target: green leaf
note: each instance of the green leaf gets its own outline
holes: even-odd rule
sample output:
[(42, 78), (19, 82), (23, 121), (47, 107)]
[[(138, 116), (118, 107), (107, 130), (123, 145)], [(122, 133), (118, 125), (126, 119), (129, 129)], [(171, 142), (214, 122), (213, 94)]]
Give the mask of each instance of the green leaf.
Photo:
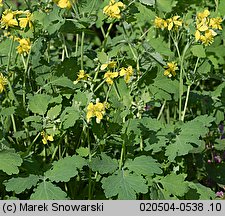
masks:
[(78, 174), (78, 169), (82, 169), (83, 166), (87, 164), (86, 163), (85, 159), (77, 155), (73, 155), (75, 156), (68, 156), (64, 158), (54, 162), (52, 168), (45, 173), (46, 178), (50, 179), (51, 181), (60, 182), (68, 182), (70, 179)]
[(63, 129), (66, 129), (70, 127), (73, 127), (78, 119), (79, 119), (80, 115), (79, 111), (74, 107), (67, 107), (63, 112), (60, 117), (61, 120), (63, 125)]
[(97, 171), (101, 174), (112, 173), (118, 168), (118, 165), (117, 160), (113, 159), (105, 154), (103, 151), (101, 154), (101, 160), (99, 157), (95, 158), (93, 158), (90, 164), (90, 166), (93, 171)]
[(70, 82), (64, 78), (63, 85), (69, 85), (64, 87), (69, 87), (73, 88), (71, 82), (72, 81), (76, 80), (78, 71), (79, 71), (80, 67), (77, 61), (77, 58), (75, 57), (69, 57), (71, 58), (66, 58), (64, 61), (57, 65), (56, 66), (54, 75), (58, 77), (60, 77), (55, 81), (55, 84), (60, 85), (60, 80), (62, 77), (66, 77), (71, 80), (70, 81)]
[(47, 114), (47, 118), (48, 117), (53, 120), (54, 119), (59, 115), (61, 111), (62, 105), (60, 104), (61, 105), (57, 105), (49, 109), (51, 110), (48, 110)]
[(211, 69), (211, 65), (208, 60), (205, 60), (197, 69), (198, 73), (201, 74), (205, 74), (209, 73)]
[(65, 87), (73, 89), (75, 88), (75, 86), (72, 81), (73, 80), (71, 80), (68, 78), (64, 76), (60, 76), (62, 77), (54, 77), (53, 81), (52, 79), (51, 81), (51, 85), (56, 86)]
[(199, 195), (199, 200), (210, 200), (215, 198), (215, 192), (210, 189), (211, 188), (206, 187), (203, 185), (199, 183), (190, 182), (188, 183), (190, 188), (195, 189)]
[(130, 91), (127, 85), (124, 80), (125, 79), (119, 79), (117, 84), (118, 90), (118, 92), (122, 99), (122, 101), (124, 105), (124, 106), (129, 107), (131, 106), (132, 102), (132, 96), (130, 95)]
[(193, 55), (199, 58), (205, 58), (206, 56), (205, 50), (203, 46), (204, 45), (193, 45), (191, 48), (191, 53), (192, 51)]
[(168, 13), (172, 11), (173, 7), (175, 7), (177, 3), (177, 1), (173, 0), (156, 0), (157, 8), (162, 11), (164, 12), (168, 12)]
[(19, 194), (26, 190), (26, 189), (30, 189), (31, 187), (36, 185), (40, 178), (36, 175), (29, 175), (28, 177), (24, 177), (12, 178), (5, 182), (4, 185), (6, 186), (6, 190), (9, 191), (13, 191), (17, 194)]
[(1, 114), (4, 118), (5, 117), (9, 116), (15, 113), (15, 111), (16, 107), (6, 107), (8, 108), (3, 107), (0, 112), (0, 116)]
[(87, 157), (89, 154), (89, 149), (86, 147), (81, 147), (77, 149), (76, 150), (76, 151), (78, 154), (79, 155), (82, 157)]
[(66, 200), (67, 194), (60, 188), (54, 185), (51, 182), (45, 181), (39, 184), (38, 185), (34, 192), (31, 196), (30, 199), (33, 200)]
[(151, 176), (155, 174), (161, 174), (162, 172), (161, 167), (160, 169), (160, 164), (156, 162), (157, 161), (150, 156), (146, 156), (142, 155), (142, 156), (137, 157), (133, 160), (128, 159), (125, 164), (125, 167), (129, 169), (129, 171), (132, 171), (139, 175), (146, 175)]
[[(139, 13), (136, 13), (132, 16), (135, 16), (137, 20), (137, 22), (144, 25), (147, 22), (149, 22), (149, 20), (154, 20), (155, 16), (156, 16), (155, 12), (154, 12), (150, 9), (146, 7), (147, 6), (141, 4), (137, 2), (136, 1), (135, 5), (138, 9)], [(146, 2), (149, 0), (145, 0)]]
[(113, 197), (118, 195), (118, 199), (121, 200), (132, 200), (136, 199), (136, 194), (141, 193), (147, 193), (148, 191), (148, 186), (146, 185), (146, 181), (142, 176), (134, 174), (132, 174), (126, 171), (120, 170), (107, 178), (103, 178), (102, 183), (102, 187), (104, 191), (106, 198), (108, 198)]
[(107, 55), (103, 50), (102, 52), (98, 52), (97, 55), (98, 59), (101, 63), (102, 64), (108, 63), (106, 62), (109, 60)]
[(155, 50), (156, 51), (161, 54), (164, 55), (172, 57), (174, 56), (174, 53), (168, 48), (168, 44), (164, 41), (162, 37), (158, 38), (151, 38), (153, 37), (149, 38), (149, 42), (150, 44)]
[(187, 174), (178, 174), (172, 173), (164, 177), (160, 178), (159, 182), (162, 184), (164, 192), (168, 194), (171, 194), (177, 196), (182, 196), (187, 192), (189, 188), (188, 187), (188, 182), (185, 181), (186, 175)]
[(18, 167), (21, 166), (22, 162), (23, 162), (19, 154), (15, 153), (14, 150), (4, 150), (0, 151), (0, 170), (1, 170), (8, 174), (8, 175), (17, 174), (19, 173), (19, 171)]
[(201, 139), (200, 141), (200, 137), (205, 135), (208, 131), (208, 127), (212, 124), (210, 124), (214, 119), (214, 118), (210, 116), (204, 115), (205, 116), (200, 116), (189, 122), (185, 123), (177, 128), (177, 130), (181, 132), (180, 133), (176, 135), (175, 140), (170, 144), (166, 147), (166, 150), (165, 155), (168, 156), (169, 161), (173, 161), (176, 157), (177, 156), (185, 155), (189, 153), (190, 151), (194, 149), (194, 145), (198, 147), (205, 143)]
[(224, 0), (220, 0), (219, 3), (218, 10), (221, 16), (225, 16), (225, 1)]
[(44, 115), (46, 113), (50, 99), (51, 99), (51, 96), (44, 94), (37, 94), (35, 95), (31, 97), (30, 97), (28, 105), (30, 110), (34, 113), (41, 114), (39, 115)]
[(140, 0), (141, 3), (152, 6), (155, 4), (155, 0)]
[(42, 120), (41, 116), (29, 116), (25, 118), (24, 117), (23, 122), (27, 123), (30, 122), (42, 122)]

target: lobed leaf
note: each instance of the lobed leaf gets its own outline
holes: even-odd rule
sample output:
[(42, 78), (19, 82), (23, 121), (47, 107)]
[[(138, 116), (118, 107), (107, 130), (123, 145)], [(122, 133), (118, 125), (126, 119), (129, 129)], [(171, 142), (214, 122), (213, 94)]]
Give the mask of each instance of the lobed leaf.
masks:
[(199, 116), (197, 117), (193, 120), (183, 124), (183, 125), (179, 126), (178, 131), (179, 129), (180, 133), (176, 135), (175, 140), (170, 144), (166, 147), (166, 150), (165, 155), (168, 156), (169, 161), (173, 161), (177, 156), (185, 155), (189, 153), (193, 148), (194, 150), (194, 145), (197, 145), (198, 148), (200, 146), (205, 142), (199, 138), (204, 135), (208, 132), (208, 128), (211, 124), (211, 123), (214, 119), (214, 118), (210, 116), (205, 115), (203, 116)]
[(21, 166), (22, 162), (22, 160), (19, 154), (15, 153), (14, 150), (4, 150), (0, 151), (0, 170), (1, 170), (8, 174), (8, 175), (17, 174), (19, 173), (19, 171), (18, 167)]
[(134, 160), (129, 159), (126, 161), (124, 166), (130, 170), (128, 171), (132, 171), (138, 175), (146, 175), (151, 176), (155, 174), (161, 174), (162, 172), (161, 167), (160, 169), (160, 164), (156, 162), (157, 161), (150, 156), (141, 155), (143, 156), (136, 157)]
[(127, 171), (119, 170), (119, 171), (106, 178), (103, 178), (102, 183), (102, 187), (104, 191), (106, 198), (108, 198), (119, 195), (118, 196), (118, 200), (132, 200), (136, 199), (136, 194), (141, 193), (147, 193), (148, 191), (148, 187), (146, 184), (146, 180), (141, 176), (135, 175), (137, 174), (132, 174)]
[(111, 173), (115, 172), (118, 167), (118, 165), (117, 160), (113, 159), (105, 154), (103, 151), (101, 154), (101, 160), (99, 157), (95, 158), (93, 158), (90, 164), (90, 166), (93, 171), (97, 171), (101, 174)]
[(68, 182), (70, 179), (78, 174), (78, 169), (82, 169), (82, 167), (86, 165), (86, 160), (78, 155), (73, 155), (75, 156), (68, 156), (64, 158), (54, 162), (51, 169), (45, 172), (45, 176), (52, 181), (59, 182)]
[(12, 178), (6, 181), (4, 184), (6, 186), (6, 190), (9, 191), (13, 191), (17, 194), (19, 194), (26, 190), (26, 189), (30, 189), (31, 187), (36, 185), (40, 178), (36, 175), (32, 175), (32, 174), (27, 177), (24, 177)]
[(187, 174), (179, 174), (171, 173), (171, 174), (164, 176), (166, 177), (160, 178), (159, 182), (162, 184), (164, 192), (170, 194), (177, 196), (183, 196), (188, 190), (189, 189), (188, 186), (189, 185), (188, 182), (185, 181), (186, 175)]
[(60, 188), (56, 186), (50, 182), (46, 181), (43, 182), (39, 184), (38, 185), (34, 192), (31, 196), (30, 199), (33, 200), (63, 200), (67, 199), (67, 194)]
[(46, 94), (37, 94), (35, 95), (31, 97), (30, 97), (28, 105), (29, 109), (34, 113), (41, 114), (39, 115), (44, 115), (46, 113), (50, 99), (51, 99), (51, 96)]

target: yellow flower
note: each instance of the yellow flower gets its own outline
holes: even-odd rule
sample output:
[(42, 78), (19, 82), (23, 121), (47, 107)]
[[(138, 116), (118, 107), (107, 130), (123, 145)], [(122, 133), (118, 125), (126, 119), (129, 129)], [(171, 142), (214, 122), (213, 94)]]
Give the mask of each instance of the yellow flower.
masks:
[(110, 0), (109, 5), (105, 6), (103, 9), (103, 13), (110, 17), (111, 18), (115, 18), (120, 19), (121, 17), (121, 13), (120, 8), (124, 9), (125, 7), (125, 6), (122, 2), (118, 1), (120, 2), (115, 2), (115, 0)]
[(208, 30), (209, 26), (208, 28), (208, 22), (204, 21), (203, 21), (197, 24), (197, 30), (201, 31), (202, 32)]
[(159, 17), (156, 16), (155, 20), (154, 21), (154, 25), (156, 28), (160, 28), (163, 29), (167, 27), (167, 22), (163, 19)]
[(17, 52), (20, 54), (28, 54), (31, 48), (31, 46), (30, 39), (28, 38), (19, 39), (21, 38), (17, 39), (19, 43), (19, 46), (17, 46)]
[(71, 2), (75, 2), (77, 0), (54, 0), (55, 3), (61, 8), (65, 8), (70, 9), (72, 7)]
[(202, 20), (208, 17), (210, 14), (209, 10), (205, 9), (207, 10), (205, 10), (202, 12), (197, 13), (197, 18), (200, 20)]
[(79, 70), (79, 72), (78, 76), (77, 81), (82, 80), (87, 80), (90, 76), (87, 74), (86, 74), (84, 70)]
[(205, 35), (201, 35), (200, 40), (201, 42), (207, 46), (213, 43), (214, 39), (214, 38), (217, 34), (216, 32), (211, 29), (210, 29), (206, 31), (205, 30)]
[(198, 30), (196, 30), (195, 35), (196, 42), (200, 40), (201, 36), (200, 31)]
[(0, 7), (3, 7), (3, 0), (0, 0)]
[(173, 17), (166, 20), (167, 22), (169, 32), (174, 26), (175, 28), (176, 29), (181, 26), (182, 26), (182, 20), (178, 19), (181, 17), (179, 16), (173, 16)]
[(120, 76), (124, 76), (124, 79), (127, 84), (130, 80), (130, 78), (133, 74), (133, 70), (132, 66), (127, 67), (129, 68), (121, 68), (120, 72)]
[(209, 24), (209, 26), (213, 28), (213, 29), (217, 29), (222, 30), (222, 25), (221, 27), (222, 19), (223, 18), (218, 17), (216, 18), (211, 18)]
[(110, 61), (110, 62), (103, 64), (102, 64), (100, 69), (103, 70), (107, 68), (108, 67), (110, 69), (112, 69), (116, 67), (116, 62), (114, 61)]
[(18, 18), (19, 22), (19, 25), (22, 29), (27, 27), (28, 25), (30, 29), (31, 27), (32, 29), (33, 24), (32, 26), (32, 15), (29, 11), (27, 14), (26, 12), (26, 17)]
[(113, 84), (113, 79), (117, 77), (118, 77), (119, 73), (118, 75), (118, 72), (114, 72), (108, 71), (104, 74), (104, 78), (105, 78), (107, 83), (111, 85)]
[(96, 101), (96, 104), (90, 103), (89, 104), (87, 108), (87, 112), (86, 119), (87, 117), (87, 122), (90, 122), (90, 120), (92, 117), (96, 117), (96, 122), (99, 123), (103, 118), (104, 113), (105, 115), (106, 104), (104, 103), (99, 102), (98, 98)]
[(2, 75), (4, 74), (0, 73), (0, 93), (2, 93), (5, 89), (6, 84), (7, 86), (7, 79)]
[(17, 20), (16, 20), (13, 12), (9, 9), (8, 9), (4, 11), (2, 16), (1, 23), (1, 27), (7, 29), (10, 27), (14, 27), (19, 25), (18, 24)]
[(166, 64), (168, 65), (163, 67), (167, 69), (164, 71), (164, 75), (170, 77), (177, 75), (176, 74), (176, 72), (174, 71), (178, 70), (177, 63), (173, 62), (169, 62)]
[(46, 134), (43, 130), (41, 133), (42, 137), (42, 140), (43, 144), (47, 144), (49, 140), (50, 141), (54, 141), (53, 136), (51, 135)]

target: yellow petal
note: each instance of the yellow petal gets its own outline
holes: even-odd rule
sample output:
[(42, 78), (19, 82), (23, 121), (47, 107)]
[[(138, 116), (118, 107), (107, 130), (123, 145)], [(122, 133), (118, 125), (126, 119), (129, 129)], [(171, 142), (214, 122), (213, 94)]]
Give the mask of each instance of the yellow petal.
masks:
[(195, 33), (195, 38), (197, 42), (200, 38), (201, 36), (201, 35), (199, 31), (197, 30)]
[(172, 23), (169, 23), (168, 28), (169, 32), (171, 30), (173, 26), (173, 22), (171, 22)]
[(106, 63), (104, 64), (102, 64), (100, 69), (103, 70), (107, 68), (108, 66), (108, 64)]
[(49, 135), (47, 138), (47, 140), (52, 141), (54, 140), (52, 135)]

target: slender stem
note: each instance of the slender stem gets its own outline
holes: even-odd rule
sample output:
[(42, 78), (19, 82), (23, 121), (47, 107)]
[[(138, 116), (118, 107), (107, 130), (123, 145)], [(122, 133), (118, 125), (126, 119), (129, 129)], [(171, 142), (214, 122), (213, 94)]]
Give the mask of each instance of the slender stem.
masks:
[[(181, 121), (184, 121), (185, 115), (187, 109), (188, 99), (189, 101), (189, 96), (190, 92), (191, 84), (188, 85), (187, 93), (186, 97), (185, 104), (183, 112), (181, 119)], [(196, 71), (198, 66), (199, 60), (201, 58), (198, 57), (196, 61), (196, 62), (193, 73), (195, 74)]]
[[(126, 142), (125, 138), (126, 140), (127, 130), (130, 124), (130, 120), (129, 118), (124, 134), (123, 141), (121, 151), (119, 163), (119, 167), (120, 171), (122, 169), (123, 161), (125, 157), (126, 153)], [(124, 118), (123, 123), (125, 123), (125, 119)]]
[(17, 132), (15, 121), (14, 116), (15, 115), (11, 114), (11, 118), (13, 126), (13, 129), (14, 133)]
[(178, 45), (177, 41), (173, 38), (172, 34), (171, 33), (171, 37), (173, 41), (177, 51), (180, 63), (180, 68), (179, 85), (179, 113), (178, 111), (179, 116), (179, 120), (181, 120), (182, 114), (182, 104), (183, 88), (183, 76), (186, 75), (184, 68), (184, 58), (189, 47), (192, 42), (187, 43), (185, 47), (184, 48), (182, 55), (183, 56), (181, 56)]
[(187, 107), (189, 96), (191, 85), (188, 85), (187, 93), (185, 103), (183, 114), (181, 118), (181, 121), (184, 121), (185, 115), (187, 108)]
[(103, 37), (105, 38), (106, 36), (103, 26), (100, 27)]
[(178, 111), (179, 116), (179, 120), (181, 120), (181, 115), (182, 107), (182, 103), (183, 89), (183, 73), (182, 66), (180, 66), (180, 70), (179, 85), (179, 113)]
[(143, 140), (141, 135), (140, 138), (140, 151), (143, 151)]
[(109, 95), (110, 92), (112, 88), (112, 85), (115, 85), (113, 84), (109, 86), (106, 97), (105, 102), (107, 102)]
[(81, 70), (83, 70), (84, 54), (84, 38), (85, 34), (83, 30), (82, 32), (81, 41)]
[(79, 41), (79, 34), (76, 34), (76, 39), (75, 52), (75, 57), (79, 56), (78, 55), (78, 51)]
[(170, 124), (170, 108), (168, 104), (166, 111), (167, 123), (168, 124)]
[(110, 32), (112, 28), (114, 23), (112, 21), (112, 24), (111, 22), (109, 26), (106, 34), (102, 45), (102, 51), (104, 51), (106, 47), (107, 40)]
[(122, 99), (120, 97), (120, 95), (118, 91), (116, 83), (114, 84), (116, 85), (113, 85), (115, 91), (118, 98), (118, 99)]
[(105, 78), (96, 88), (93, 92), (96, 92), (105, 82)]
[(68, 50), (66, 44), (66, 43), (64, 35), (62, 35), (63, 45), (65, 52), (67, 58), (69, 58)]
[(159, 120), (163, 112), (164, 108), (166, 104), (166, 99), (163, 103), (163, 105), (161, 107), (160, 111), (158, 115), (157, 120)]
[(123, 141), (121, 152), (120, 157), (119, 165), (119, 169), (123, 168), (122, 167), (123, 161), (123, 157), (125, 149), (125, 141)]

